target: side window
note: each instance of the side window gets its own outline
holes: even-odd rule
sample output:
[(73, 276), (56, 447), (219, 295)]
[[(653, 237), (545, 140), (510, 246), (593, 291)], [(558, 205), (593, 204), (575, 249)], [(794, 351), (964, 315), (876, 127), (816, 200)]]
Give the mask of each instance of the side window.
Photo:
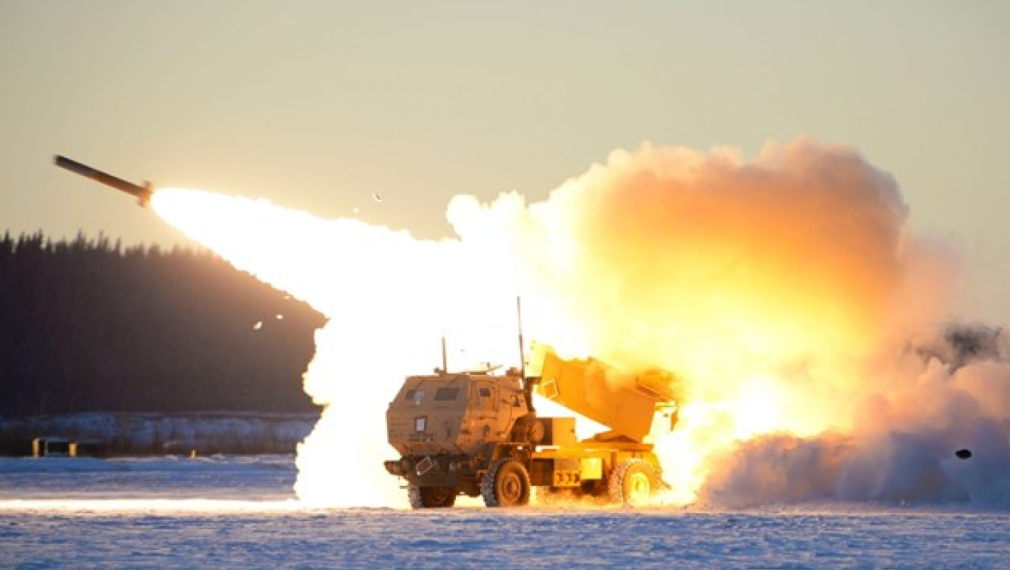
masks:
[(412, 401), (415, 405), (419, 405), (423, 400), (425, 395), (424, 391), (420, 390), (408, 390), (405, 395), (405, 400)]
[(474, 393), (474, 401), (476, 405), (482, 409), (489, 410), (497, 410), (497, 402), (495, 401), (496, 391), (494, 387), (487, 384), (479, 384), (475, 386)]

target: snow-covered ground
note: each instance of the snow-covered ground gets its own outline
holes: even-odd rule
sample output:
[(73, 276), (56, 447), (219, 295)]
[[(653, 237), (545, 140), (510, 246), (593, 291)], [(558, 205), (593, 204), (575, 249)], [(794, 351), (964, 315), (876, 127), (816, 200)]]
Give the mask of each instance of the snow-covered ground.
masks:
[(0, 569), (98, 568), (326, 568), (859, 568), (1010, 568), (1010, 514), (998, 512), (847, 505), (818, 505), (739, 512), (711, 512), (686, 509), (596, 509), (543, 507), (509, 510), (474, 507), (418, 512), (377, 509), (314, 509), (298, 504), (291, 489), (295, 477), (294, 456), (216, 457), (190, 459), (171, 457), (130, 459), (0, 458)]

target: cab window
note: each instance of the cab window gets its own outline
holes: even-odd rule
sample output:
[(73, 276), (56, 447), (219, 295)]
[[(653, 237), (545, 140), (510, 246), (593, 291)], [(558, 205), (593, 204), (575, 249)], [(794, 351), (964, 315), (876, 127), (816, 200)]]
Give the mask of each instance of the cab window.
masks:
[(484, 410), (497, 410), (499, 404), (495, 401), (496, 391), (494, 387), (484, 384), (482, 385), (477, 385), (473, 391), (473, 398), (475, 405)]

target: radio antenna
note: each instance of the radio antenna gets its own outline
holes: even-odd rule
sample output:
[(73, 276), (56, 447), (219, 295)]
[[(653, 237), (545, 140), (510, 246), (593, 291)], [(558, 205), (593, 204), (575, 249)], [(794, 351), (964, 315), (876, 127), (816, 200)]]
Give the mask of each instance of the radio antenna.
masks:
[(442, 371), (443, 375), (448, 373), (447, 364), (446, 336), (443, 333), (441, 340), (442, 364)]
[(518, 334), (518, 338), (520, 365), (521, 377), (525, 379), (525, 357), (523, 333), (521, 307), (521, 296), (517, 295), (517, 314)]

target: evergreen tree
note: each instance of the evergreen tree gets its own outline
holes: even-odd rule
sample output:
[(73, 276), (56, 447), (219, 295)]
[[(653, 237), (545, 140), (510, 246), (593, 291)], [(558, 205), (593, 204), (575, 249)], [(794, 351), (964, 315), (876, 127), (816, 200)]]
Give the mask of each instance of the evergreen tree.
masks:
[[(191, 411), (220, 410), (309, 411), (316, 409), (301, 389), (301, 376), (314, 352), (314, 331), (325, 323), (323, 317), (313, 309), (239, 271), (209, 252), (176, 247), (168, 253), (155, 246), (126, 248), (102, 235), (92, 240), (80, 233), (73, 241), (52, 242), (39, 232), (14, 238), (6, 231), (0, 244), (0, 415), (50, 414), (87, 411)], [(254, 324), (279, 314), (285, 316), (256, 331)]]

